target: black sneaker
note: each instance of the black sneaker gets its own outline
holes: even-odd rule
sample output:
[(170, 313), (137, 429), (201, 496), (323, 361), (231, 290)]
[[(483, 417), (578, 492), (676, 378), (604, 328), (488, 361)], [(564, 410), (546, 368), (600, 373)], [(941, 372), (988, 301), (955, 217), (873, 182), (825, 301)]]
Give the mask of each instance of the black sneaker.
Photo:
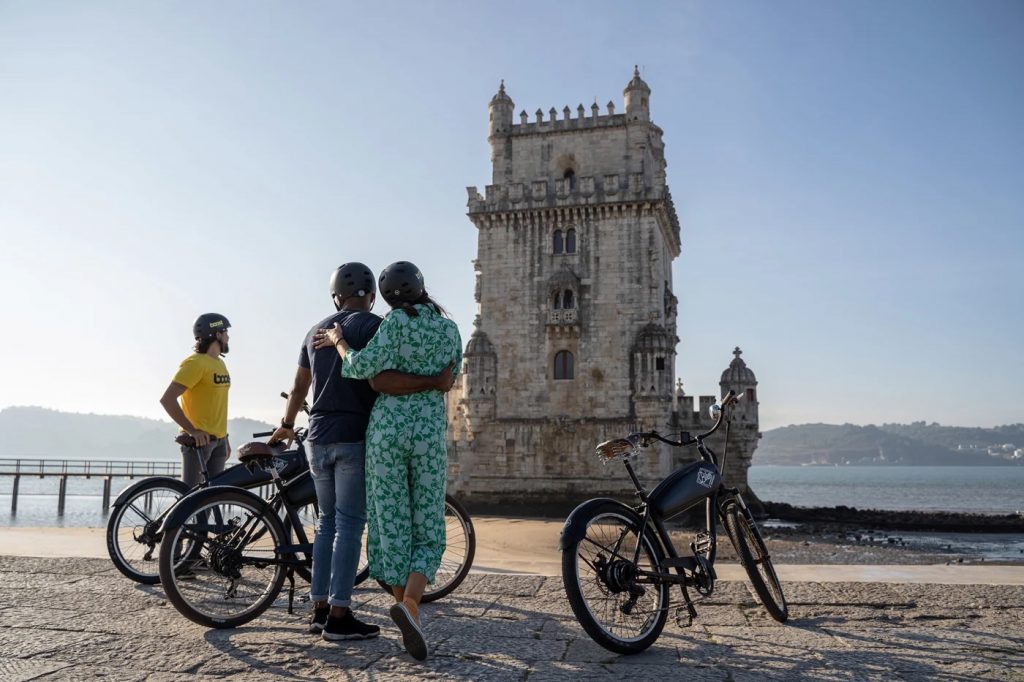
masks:
[(408, 608), (402, 603), (396, 603), (390, 609), (390, 616), (399, 628), (402, 634), (403, 644), (409, 654), (416, 660), (423, 661), (428, 657), (428, 649), (424, 634), (418, 623), (412, 616)]
[(330, 609), (329, 605), (321, 608), (314, 607), (309, 623), (308, 631), (313, 634), (317, 634), (323, 631), (325, 625), (328, 619)]
[(321, 635), (323, 639), (333, 641), (340, 640), (367, 639), (377, 637), (380, 631), (378, 626), (364, 623), (355, 618), (350, 609), (343, 617), (328, 616)]

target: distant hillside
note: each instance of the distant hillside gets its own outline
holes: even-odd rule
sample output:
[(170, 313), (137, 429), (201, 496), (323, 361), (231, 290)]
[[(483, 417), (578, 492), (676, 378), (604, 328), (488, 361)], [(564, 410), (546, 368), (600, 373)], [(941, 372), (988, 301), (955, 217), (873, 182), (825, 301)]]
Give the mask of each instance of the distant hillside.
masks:
[(920, 422), (909, 425), (887, 424), (881, 427), (873, 426), (810, 424), (784, 427), (765, 432), (755, 452), (754, 464), (817, 465), (991, 465), (1024, 464), (1024, 425), (1014, 425), (992, 429), (949, 427)]
[[(0, 458), (16, 458), (174, 460), (180, 458), (180, 449), (172, 440), (179, 429), (173, 423), (139, 417), (69, 413), (37, 407), (11, 407), (0, 410)], [(229, 435), (233, 449), (252, 439), (252, 433), (272, 430), (272, 425), (244, 418), (229, 420)]]

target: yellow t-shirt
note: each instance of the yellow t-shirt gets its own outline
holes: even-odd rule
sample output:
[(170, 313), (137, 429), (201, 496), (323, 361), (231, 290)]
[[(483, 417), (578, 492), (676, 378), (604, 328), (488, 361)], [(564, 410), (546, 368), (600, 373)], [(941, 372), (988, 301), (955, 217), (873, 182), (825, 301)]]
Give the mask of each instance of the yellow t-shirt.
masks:
[(225, 364), (221, 358), (214, 358), (204, 353), (193, 353), (182, 362), (172, 381), (186, 387), (181, 397), (183, 411), (195, 427), (220, 439), (227, 435), (227, 417), (228, 391), (230, 387), (230, 377)]

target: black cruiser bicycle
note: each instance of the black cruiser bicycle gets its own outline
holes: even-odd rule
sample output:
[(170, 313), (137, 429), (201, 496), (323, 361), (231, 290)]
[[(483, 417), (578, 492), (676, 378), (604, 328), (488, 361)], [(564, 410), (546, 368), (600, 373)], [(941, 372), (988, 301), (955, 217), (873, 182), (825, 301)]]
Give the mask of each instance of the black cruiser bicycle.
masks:
[[(275, 470), (276, 451), (266, 443), (252, 442), (240, 447), (238, 457), (243, 466), (269, 473), (276, 491), (267, 500), (248, 490), (220, 485), (195, 491), (179, 501), (162, 522), (159, 558), (160, 581), (169, 600), (187, 619), (210, 628), (234, 628), (257, 617), (275, 602), (287, 579), (289, 583), (288, 608), (292, 614), (296, 588), (295, 574), (309, 582), (313, 544), (298, 511), (316, 502), (314, 481), (309, 470), (288, 481)], [(475, 532), (469, 515), (453, 496), (446, 495), (445, 517), (447, 544), (434, 581), (428, 584), (421, 601), (428, 602), (442, 598), (457, 588), (469, 573), (475, 552)], [(304, 452), (305, 428), (295, 430), (296, 448)], [(181, 558), (182, 546), (195, 547), (184, 566)], [(368, 576), (369, 567), (360, 567), (356, 579), (356, 585)]]
[[(270, 472), (237, 464), (210, 478), (204, 459), (196, 451), (194, 438), (186, 434), (180, 434), (174, 441), (190, 450), (200, 461), (203, 480), (197, 487), (191, 487), (180, 479), (166, 476), (147, 477), (128, 486), (120, 493), (112, 505), (106, 529), (106, 542), (109, 556), (117, 569), (126, 577), (140, 584), (155, 584), (160, 581), (157, 555), (161, 538), (160, 527), (169, 512), (181, 499), (192, 491), (213, 486), (234, 486), (244, 488), (255, 488), (272, 483)], [(286, 450), (281, 446), (276, 455), (277, 474), (288, 480), (309, 469), (304, 453), (296, 449)], [(191, 548), (185, 546), (182, 550), (186, 555)]]
[[(561, 535), (563, 585), (574, 614), (591, 639), (610, 651), (631, 655), (645, 650), (659, 637), (668, 619), (671, 586), (678, 586), (684, 603), (676, 608), (676, 621), (682, 628), (691, 625), (697, 614), (689, 589), (706, 598), (713, 593), (716, 576), (714, 568), (717, 545), (717, 520), (721, 520), (748, 577), (752, 593), (775, 621), (784, 622), (789, 618), (786, 600), (760, 532), (738, 489), (725, 487), (722, 477), (726, 449), (721, 463), (705, 442), (722, 424), (726, 412), (738, 399), (731, 390), (720, 405), (710, 406), (715, 423), (709, 431), (692, 438), (685, 432), (677, 442), (653, 432), (640, 432), (597, 445), (597, 455), (607, 462), (622, 460), (640, 500), (634, 507), (608, 498), (591, 499), (578, 506), (567, 519)], [(655, 440), (676, 447), (696, 446), (701, 459), (675, 471), (649, 492), (643, 487), (630, 462)], [(703, 502), (706, 506), (706, 527), (695, 535), (686, 555), (679, 554), (664, 523)]]

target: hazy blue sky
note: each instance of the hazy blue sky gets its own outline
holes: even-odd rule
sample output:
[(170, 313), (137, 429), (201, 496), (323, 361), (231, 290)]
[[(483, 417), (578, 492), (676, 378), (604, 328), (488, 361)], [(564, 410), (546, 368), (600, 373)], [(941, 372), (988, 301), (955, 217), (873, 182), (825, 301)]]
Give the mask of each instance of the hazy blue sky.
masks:
[(487, 103), (503, 77), (519, 112), (621, 100), (635, 62), (652, 89), (652, 116), (665, 131), (669, 181), (683, 227), (683, 253), (674, 265), (680, 320), (677, 368), (689, 394), (712, 394), (736, 344), (759, 378), (763, 427), (813, 421), (861, 423), (920, 420), (971, 426), (1024, 421), (1024, 272), (1024, 2), (580, 2), (177, 3), (0, 2), (0, 285), (3, 289), (0, 405), (33, 404), (68, 410), (158, 416), (157, 400), (191, 343), (189, 326), (200, 311), (219, 310), (233, 321), (231, 415), (277, 420), (304, 330), (332, 309), (326, 293), (329, 272), (344, 260), (362, 259), (377, 271), (392, 260), (413, 259), (468, 338), (473, 314), (471, 262), (477, 233), (465, 216), (466, 186), (488, 183)]

